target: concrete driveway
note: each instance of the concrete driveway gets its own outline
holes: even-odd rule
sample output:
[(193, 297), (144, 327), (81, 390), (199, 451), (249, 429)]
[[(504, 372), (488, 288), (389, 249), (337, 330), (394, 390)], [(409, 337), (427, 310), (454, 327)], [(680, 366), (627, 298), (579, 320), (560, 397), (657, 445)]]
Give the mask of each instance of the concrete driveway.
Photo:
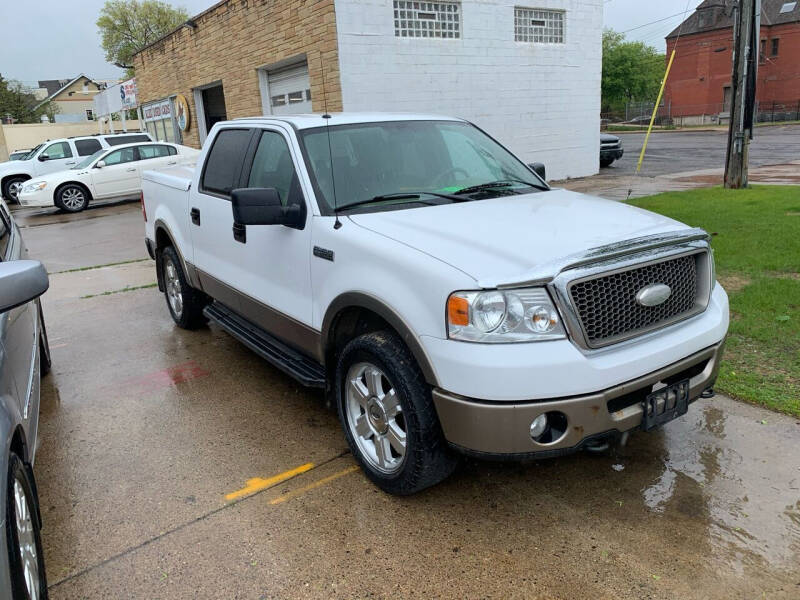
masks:
[[(138, 262), (53, 274), (44, 305), (53, 353), (53, 373), (44, 380), (36, 470), (44, 525), (43, 536), (51, 598), (631, 598), (799, 598), (800, 585), (800, 422), (720, 397), (693, 404), (688, 416), (652, 434), (633, 434), (627, 447), (603, 456), (586, 454), (521, 465), (465, 461), (452, 479), (411, 499), (386, 496), (364, 478), (349, 455), (335, 414), (325, 407), (321, 395), (302, 388), (215, 327), (189, 332), (174, 327), (155, 282), (152, 262)], [(31, 253), (56, 271), (142, 258), (142, 224), (138, 204), (95, 209), (89, 221), (18, 212)]]

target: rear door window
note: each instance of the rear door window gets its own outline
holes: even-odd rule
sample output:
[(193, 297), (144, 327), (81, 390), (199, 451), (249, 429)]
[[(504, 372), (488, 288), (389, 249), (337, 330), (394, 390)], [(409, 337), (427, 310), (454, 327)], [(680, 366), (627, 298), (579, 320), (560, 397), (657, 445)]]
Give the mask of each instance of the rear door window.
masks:
[(74, 141), (78, 156), (90, 156), (102, 148), (101, 143), (96, 139), (79, 139)]
[(171, 147), (164, 145), (144, 145), (138, 147), (141, 161), (142, 160), (165, 157), (169, 156)]
[(229, 196), (232, 189), (236, 187), (239, 182), (242, 167), (252, 132), (248, 129), (222, 129), (215, 138), (203, 169), (201, 184), (202, 191), (220, 195)]
[(107, 166), (122, 164), (138, 160), (135, 147), (128, 147), (112, 152), (106, 156), (103, 160)]

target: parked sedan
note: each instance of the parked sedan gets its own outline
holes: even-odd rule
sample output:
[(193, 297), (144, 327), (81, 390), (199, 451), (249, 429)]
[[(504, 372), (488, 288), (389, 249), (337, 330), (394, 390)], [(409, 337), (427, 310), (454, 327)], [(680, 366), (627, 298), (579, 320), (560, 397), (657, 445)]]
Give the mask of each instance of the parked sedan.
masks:
[(138, 198), (141, 190), (141, 171), (191, 161), (200, 153), (196, 150), (182, 145), (166, 143), (135, 143), (102, 149), (87, 157), (74, 167), (30, 180), (23, 185), (18, 197), (20, 204), (26, 206), (55, 206), (67, 212), (79, 212), (85, 209), (91, 200)]
[(624, 151), (621, 139), (618, 137), (613, 135), (601, 133), (600, 165), (604, 168), (609, 166), (616, 160), (620, 159), (623, 155)]
[(50, 354), (39, 297), (48, 289), (48, 276), (41, 263), (25, 259), (27, 255), (19, 230), (14, 224), (4, 202), (0, 199), (0, 475), (0, 522), (4, 530), (0, 544), (0, 593), (3, 598), (26, 599), (47, 598), (47, 587), (40, 534), (41, 520), (32, 466), (37, 445), (40, 390), (40, 377), (50, 370)]

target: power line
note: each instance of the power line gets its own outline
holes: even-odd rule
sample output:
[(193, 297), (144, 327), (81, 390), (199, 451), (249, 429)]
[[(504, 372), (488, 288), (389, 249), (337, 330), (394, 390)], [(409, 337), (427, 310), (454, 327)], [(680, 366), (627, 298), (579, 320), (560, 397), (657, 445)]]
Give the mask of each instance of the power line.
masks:
[(628, 33), (642, 28), (651, 25), (663, 22), (676, 17), (681, 16), (686, 14), (686, 12), (680, 12), (682, 13), (677, 13), (673, 15), (644, 24), (622, 32), (620, 33)]

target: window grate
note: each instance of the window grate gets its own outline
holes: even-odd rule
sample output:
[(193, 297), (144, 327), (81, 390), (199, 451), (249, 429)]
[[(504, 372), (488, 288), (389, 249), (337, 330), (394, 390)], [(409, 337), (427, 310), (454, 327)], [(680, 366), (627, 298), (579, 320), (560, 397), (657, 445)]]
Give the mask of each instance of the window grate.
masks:
[(394, 15), (395, 33), (396, 37), (442, 38), (451, 39), (460, 38), (460, 2), (424, 2), (404, 0), (394, 0)]
[(565, 11), (542, 9), (515, 7), (515, 40), (519, 42), (561, 44), (565, 43)]

